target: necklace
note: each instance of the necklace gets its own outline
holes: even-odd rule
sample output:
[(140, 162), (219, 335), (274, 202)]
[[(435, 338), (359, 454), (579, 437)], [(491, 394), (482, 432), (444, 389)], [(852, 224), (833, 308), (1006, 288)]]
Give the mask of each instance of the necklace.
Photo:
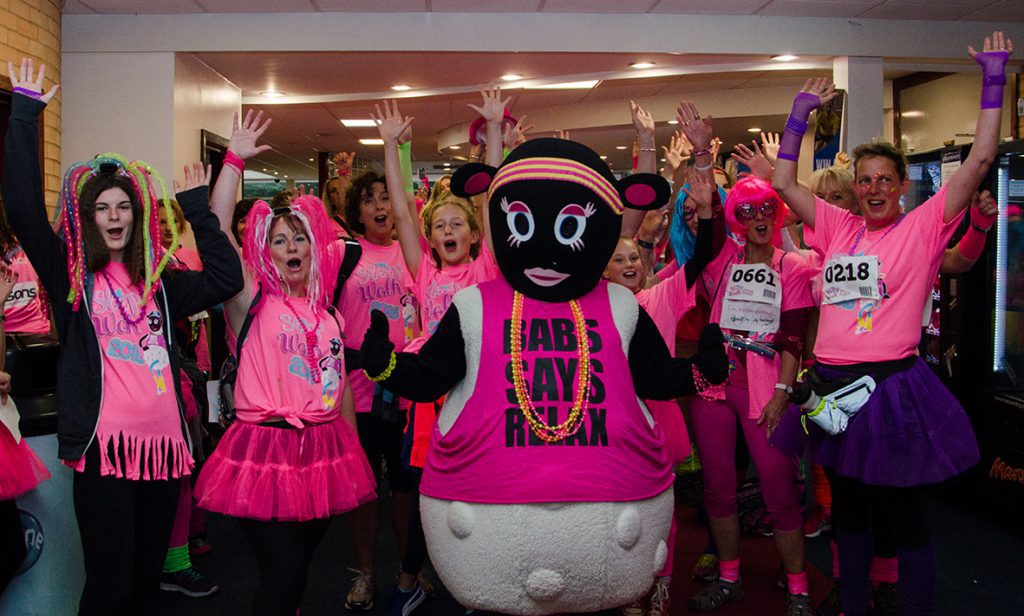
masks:
[(575, 399), (565, 422), (557, 425), (548, 425), (538, 414), (532, 402), (529, 390), (523, 376), (522, 345), (522, 321), (523, 295), (518, 291), (514, 291), (510, 337), (513, 379), (517, 399), (520, 407), (533, 433), (542, 440), (549, 443), (560, 441), (577, 433), (582, 426), (588, 404), (591, 379), (591, 369), (589, 355), (589, 340), (584, 316), (577, 300), (570, 300), (575, 326), (578, 356), (577, 385)]
[(114, 282), (106, 272), (102, 270), (101, 274), (114, 298), (114, 302), (120, 314), (126, 323), (132, 326), (139, 324), (145, 317), (145, 313), (144, 306), (141, 302), (141, 287), (139, 291), (140, 299), (139, 314), (133, 319), (122, 303), (121, 297), (125, 292), (120, 288), (116, 288)]
[(320, 383), (320, 376), (316, 358), (316, 351), (318, 344), (317, 331), (320, 325), (320, 316), (318, 310), (315, 314), (315, 323), (312, 329), (307, 328), (304, 322), (297, 312), (291, 304), (287, 295), (283, 296), (283, 302), (295, 317), (296, 321), (304, 332), (306, 344), (306, 360), (310, 371), (311, 377), (314, 383)]
[[(856, 250), (864, 236), (867, 230), (866, 221), (857, 234), (854, 242), (848, 253), (850, 256), (854, 256)], [(904, 214), (900, 214), (896, 221), (888, 228), (878, 241), (880, 242), (901, 223), (905, 215)]]

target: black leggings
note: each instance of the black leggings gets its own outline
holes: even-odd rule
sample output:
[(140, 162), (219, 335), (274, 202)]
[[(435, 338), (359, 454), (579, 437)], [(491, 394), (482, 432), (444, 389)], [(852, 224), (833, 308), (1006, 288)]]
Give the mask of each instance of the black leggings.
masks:
[(255, 616), (294, 616), (300, 604), (306, 583), (307, 573), (313, 554), (329, 527), (332, 518), (321, 518), (302, 522), (260, 521), (248, 519), (239, 519), (240, 524), (255, 554), (260, 570), (260, 580), (253, 598), (251, 613)]
[(15, 500), (0, 500), (0, 595), (2, 595), (8, 584), (23, 561), (26, 555), (24, 534)]
[(417, 489), (414, 499), (409, 524), (405, 555), (401, 568), (402, 572), (411, 575), (418, 575), (427, 559), (428, 555), (422, 523), (420, 509), (420, 494)]
[(163, 566), (180, 492), (180, 480), (135, 481), (99, 475), (99, 459), (94, 445), (86, 455), (86, 472), (74, 473), (73, 488), (74, 507), (82, 541), (86, 580), (79, 607), (79, 615), (107, 615), (144, 613), (150, 610), (158, 595)]
[(887, 551), (894, 555), (893, 543), (901, 550), (915, 549), (928, 543), (930, 538), (920, 503), (919, 488), (903, 488), (867, 485), (853, 479), (837, 476), (831, 469), (827, 471), (831, 485), (833, 501), (832, 510), (832, 523), (835, 530), (853, 533), (862, 533), (872, 529), (885, 529), (886, 535), (875, 540), (889, 545)]

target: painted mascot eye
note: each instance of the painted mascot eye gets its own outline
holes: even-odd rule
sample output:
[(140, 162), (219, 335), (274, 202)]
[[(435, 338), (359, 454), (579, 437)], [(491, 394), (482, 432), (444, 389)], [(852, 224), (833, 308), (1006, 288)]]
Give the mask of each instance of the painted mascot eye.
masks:
[(515, 201), (511, 203), (503, 200), (501, 204), (502, 209), (506, 214), (506, 221), (511, 234), (508, 239), (508, 243), (512, 246), (516, 247), (532, 238), (535, 228), (535, 222), (530, 208), (524, 203), (520, 201)]
[(555, 237), (562, 244), (571, 247), (575, 252), (583, 248), (582, 236), (586, 230), (587, 220), (596, 210), (593, 204), (588, 203), (585, 208), (576, 204), (566, 205), (558, 214), (555, 221)]

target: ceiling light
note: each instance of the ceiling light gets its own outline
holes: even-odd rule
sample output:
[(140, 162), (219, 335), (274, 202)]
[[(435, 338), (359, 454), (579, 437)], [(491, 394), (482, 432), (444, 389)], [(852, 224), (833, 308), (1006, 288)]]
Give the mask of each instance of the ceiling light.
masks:
[(508, 73), (501, 76), (502, 81), (510, 82), (517, 81), (523, 79), (523, 76), (518, 74), (512, 73)]
[(603, 160), (605, 160), (609, 157), (606, 155), (600, 155), (600, 158)]
[(288, 178), (288, 175), (286, 174), (282, 177), (287, 178)]
[(347, 127), (375, 127), (376, 123), (371, 119), (341, 119), (340, 122), (343, 125)]
[(276, 98), (284, 96), (284, 93), (279, 91), (261, 91), (262, 96), (269, 98)]
[(627, 148), (627, 146), (616, 146), (616, 149), (619, 150), (626, 150)]
[(752, 127), (747, 129), (748, 134), (749, 133), (760, 133), (762, 129), (757, 127)]
[(276, 171), (273, 172), (274, 175), (278, 175), (278, 172)]
[(630, 63), (630, 67), (637, 69), (647, 69), (652, 68), (657, 65), (653, 62), (645, 61), (638, 62)]
[(359, 139), (360, 144), (365, 145), (383, 145), (385, 141), (381, 138), (367, 138), (365, 139)]
[(266, 168), (262, 168), (263, 173), (264, 172), (267, 172), (267, 169)]
[(449, 149), (454, 150), (460, 150), (461, 148), (461, 146), (457, 145), (456, 145), (449, 146)]
[(922, 111), (913, 110), (911, 111), (900, 112), (900, 116), (903, 118), (917, 118), (924, 117), (924, 112)]
[(670, 120), (666, 122), (668, 123), (666, 124), (672, 125), (676, 125), (678, 124), (678, 120)]
[(788, 62), (793, 61), (799, 58), (799, 56), (790, 54), (782, 54), (778, 55), (771, 56), (771, 59), (776, 61), (783, 62)]
[(407, 85), (403, 84), (399, 84), (391, 86), (391, 89), (395, 91), (407, 91), (412, 89), (412, 86)]
[(526, 86), (526, 89), (591, 89), (597, 85), (601, 80), (591, 80), (587, 81), (568, 82), (540, 85)]
[(449, 162), (444, 162), (443, 165), (443, 167), (451, 167), (451, 163)]
[(307, 159), (311, 162), (315, 162), (313, 161), (316, 159), (312, 158)]

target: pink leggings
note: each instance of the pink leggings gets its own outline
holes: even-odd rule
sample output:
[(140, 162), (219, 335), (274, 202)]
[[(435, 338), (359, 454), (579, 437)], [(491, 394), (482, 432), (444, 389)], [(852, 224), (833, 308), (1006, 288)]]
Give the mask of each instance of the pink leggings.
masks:
[(726, 385), (726, 401), (708, 401), (695, 396), (691, 400), (691, 416), (695, 439), (703, 471), (705, 505), (709, 515), (716, 518), (725, 518), (737, 514), (737, 478), (735, 464), (736, 425), (739, 424), (759, 476), (763, 496), (773, 527), (778, 530), (785, 531), (797, 529), (802, 523), (802, 513), (798, 498), (795, 460), (774, 449), (768, 442), (764, 426), (758, 426), (756, 420), (748, 417), (748, 389)]

